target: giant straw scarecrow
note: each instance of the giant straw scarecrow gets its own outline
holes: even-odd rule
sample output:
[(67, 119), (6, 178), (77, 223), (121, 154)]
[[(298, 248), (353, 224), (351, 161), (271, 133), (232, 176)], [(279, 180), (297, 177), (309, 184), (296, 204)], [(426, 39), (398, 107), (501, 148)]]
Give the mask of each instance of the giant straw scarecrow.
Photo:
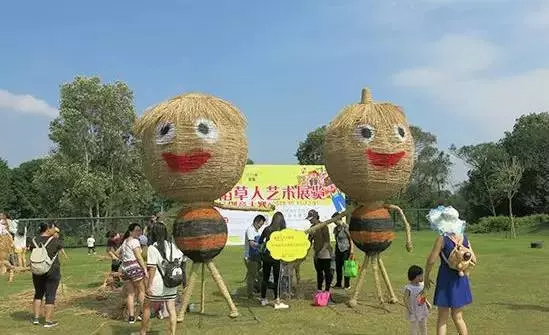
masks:
[(349, 229), (353, 243), (366, 254), (354, 293), (349, 302), (349, 306), (356, 306), (359, 293), (362, 287), (367, 267), (371, 264), (379, 300), (384, 303), (379, 276), (379, 270), (390, 294), (390, 302), (396, 304), (397, 300), (380, 254), (390, 246), (394, 238), (394, 231), (392, 219), (389, 210), (397, 210), (406, 228), (406, 249), (410, 252), (412, 248), (410, 227), (403, 212), (399, 207), (384, 202), (405, 187), (409, 180), (413, 166), (414, 154), (414, 144), (406, 117), (402, 109), (390, 103), (374, 103), (368, 89), (363, 89), (360, 103), (346, 106), (326, 128), (324, 149), (325, 165), (329, 175), (340, 190), (353, 200), (353, 205), (334, 219), (326, 221), (325, 223), (333, 222), (344, 216), (350, 217)]
[[(242, 176), (247, 159), (246, 120), (236, 107), (219, 98), (204, 94), (190, 93), (175, 97), (150, 109), (135, 124), (134, 131), (142, 140), (144, 156), (144, 168), (146, 176), (156, 190), (161, 194), (184, 204), (174, 222), (173, 232), (176, 244), (193, 262), (187, 289), (186, 288), (178, 320), (182, 321), (194, 288), (199, 265), (202, 264), (202, 313), (204, 309), (204, 264), (209, 269), (216, 284), (228, 303), (231, 317), (237, 317), (238, 313), (225, 284), (212, 260), (223, 250), (227, 240), (227, 227), (224, 219), (214, 206), (214, 201), (232, 189)], [(215, 207), (233, 209), (223, 205), (215, 203)], [(239, 210), (260, 210), (256, 208), (239, 208)]]

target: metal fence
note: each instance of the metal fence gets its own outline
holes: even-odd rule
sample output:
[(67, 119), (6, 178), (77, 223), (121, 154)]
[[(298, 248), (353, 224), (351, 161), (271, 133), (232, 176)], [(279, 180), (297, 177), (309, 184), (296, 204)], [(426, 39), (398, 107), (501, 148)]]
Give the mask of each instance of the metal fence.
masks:
[[(89, 236), (93, 234), (97, 246), (106, 245), (106, 233), (110, 230), (121, 233), (125, 232), (129, 224), (134, 223), (140, 223), (144, 228), (150, 216), (127, 216), (125, 217), (103, 217), (99, 218), (81, 217), (49, 218), (38, 218), (18, 219), (19, 222), (27, 225), (27, 236), (32, 237), (39, 233), (39, 226), (41, 222), (55, 222), (60, 230), (60, 236), (63, 238), (65, 247), (82, 247), (86, 245), (86, 241)], [(428, 229), (429, 225), (425, 217), (430, 209), (405, 209), (405, 214), (413, 230), (419, 230)], [(399, 230), (403, 229), (403, 225), (398, 215), (393, 213), (393, 220), (395, 225), (395, 229)], [(164, 217), (164, 221), (169, 227), (173, 223), (174, 217)]]
[(87, 238), (93, 235), (98, 246), (106, 245), (106, 234), (109, 230), (124, 233), (130, 223), (138, 223), (144, 226), (147, 222), (150, 216), (131, 216), (129, 217), (104, 217), (100, 218), (80, 217), (52, 218), (40, 218), (18, 219), (19, 224), (26, 224), (27, 228), (27, 237), (38, 235), (40, 223), (45, 222), (55, 222), (60, 231), (60, 237), (63, 238), (65, 247), (82, 247), (86, 245)]

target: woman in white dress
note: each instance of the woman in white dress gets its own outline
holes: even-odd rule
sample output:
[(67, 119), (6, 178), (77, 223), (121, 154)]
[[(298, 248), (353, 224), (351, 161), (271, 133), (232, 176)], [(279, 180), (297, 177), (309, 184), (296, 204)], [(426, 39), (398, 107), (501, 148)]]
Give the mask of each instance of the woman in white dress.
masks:
[[(185, 275), (183, 268), (186, 258), (173, 242), (167, 241), (168, 234), (165, 224), (155, 224), (150, 233), (150, 239), (155, 242), (148, 247), (147, 256), (147, 267), (149, 279), (146, 290), (143, 315), (140, 334), (145, 335), (149, 326), (151, 310), (151, 305), (165, 303), (168, 311), (170, 323), (170, 334), (176, 334), (177, 316), (175, 305), (175, 300), (177, 296), (177, 288), (185, 281)], [(173, 287), (166, 287), (165, 280), (173, 282)], [(174, 278), (178, 278), (181, 282), (174, 281)], [(172, 266), (180, 263), (180, 267)]]

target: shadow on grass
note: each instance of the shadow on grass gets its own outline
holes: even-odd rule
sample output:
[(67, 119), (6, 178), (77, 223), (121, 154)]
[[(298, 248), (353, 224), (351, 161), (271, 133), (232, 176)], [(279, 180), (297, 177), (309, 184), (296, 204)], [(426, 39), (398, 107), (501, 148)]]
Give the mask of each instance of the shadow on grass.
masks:
[(532, 227), (525, 232), (528, 234), (540, 234), (547, 235), (549, 232), (549, 222), (542, 222)]
[(549, 312), (549, 306), (545, 306), (530, 304), (525, 304), (505, 303), (495, 303), (492, 305), (496, 305), (506, 307), (511, 310), (530, 311)]
[(30, 312), (26, 311), (15, 311), (17, 312), (10, 313), (10, 317), (14, 320), (19, 321), (26, 321), (30, 322), (33, 315)]

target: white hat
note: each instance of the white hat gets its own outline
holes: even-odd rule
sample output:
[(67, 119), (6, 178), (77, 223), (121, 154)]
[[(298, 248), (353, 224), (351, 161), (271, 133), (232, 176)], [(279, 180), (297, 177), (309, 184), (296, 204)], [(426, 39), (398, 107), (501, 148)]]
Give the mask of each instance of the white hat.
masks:
[(462, 235), (464, 231), (466, 223), (464, 220), (459, 219), (459, 213), (456, 209), (451, 206), (446, 207), (444, 206), (440, 206), (430, 210), (427, 216), (427, 220), (431, 223), (431, 229), (432, 229), (442, 235), (455, 234)]

